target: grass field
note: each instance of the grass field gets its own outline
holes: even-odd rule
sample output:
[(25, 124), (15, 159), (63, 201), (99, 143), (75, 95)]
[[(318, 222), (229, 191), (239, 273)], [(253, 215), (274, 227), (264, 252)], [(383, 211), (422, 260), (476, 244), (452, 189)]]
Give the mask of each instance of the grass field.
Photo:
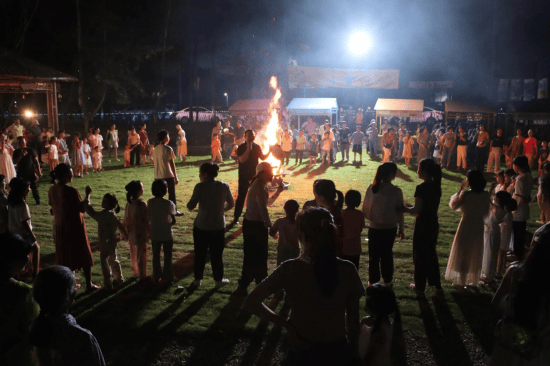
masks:
[[(232, 283), (216, 291), (208, 263), (202, 286), (192, 293), (186, 289), (193, 279), (192, 225), (196, 213), (184, 210), (197, 182), (200, 163), (210, 160), (205, 156), (190, 156), (185, 164), (177, 163), (180, 182), (176, 188), (179, 209), (186, 213), (174, 226), (174, 255), (176, 282), (163, 286), (145, 285), (131, 280), (129, 252), (127, 242), (119, 243), (119, 256), (126, 281), (116, 293), (100, 291), (87, 295), (81, 290), (71, 311), (81, 325), (91, 330), (98, 340), (109, 365), (264, 365), (278, 364), (285, 348), (285, 332), (240, 310), (241, 299), (230, 295), (236, 288), (242, 264), (242, 237), (240, 227), (236, 227), (227, 234), (224, 256), (225, 275)], [(486, 363), (494, 342), (493, 331), (497, 316), (489, 305), (495, 288), (480, 287), (467, 292), (458, 292), (448, 283), (444, 283), (445, 301), (431, 301), (418, 301), (409, 288), (413, 275), (412, 244), (413, 216), (406, 219), (406, 239), (396, 243), (394, 249), (395, 265), (394, 290), (398, 299), (403, 324), (397, 324), (393, 353), (395, 364), (481, 365)], [(282, 215), (284, 200), (292, 198), (301, 203), (312, 198), (312, 181), (320, 177), (334, 180), (339, 190), (357, 189), (363, 194), (373, 179), (378, 163), (365, 157), (363, 166), (338, 163), (328, 168), (300, 166), (292, 168), (293, 173), (284, 178), (292, 184), (269, 210), (272, 219)], [(106, 171), (74, 179), (72, 185), (84, 195), (85, 185), (93, 187), (92, 206), (99, 208), (104, 193), (116, 193), (123, 209), (125, 205), (125, 186), (130, 180), (139, 179), (144, 183), (146, 200), (150, 197), (150, 187), (153, 180), (153, 167), (149, 165), (123, 169), (122, 162), (112, 163), (105, 162)], [(460, 214), (449, 209), (448, 198), (457, 191), (464, 174), (444, 171), (443, 194), (440, 207), (439, 264), (443, 275)], [(43, 204), (36, 207), (30, 195), (28, 201), (31, 210), (33, 226), (42, 249), (42, 265), (54, 264), (54, 246), (51, 234), (52, 220), (47, 203), (48, 180), (43, 178), (39, 188)], [(400, 171), (394, 183), (403, 189), (406, 202), (414, 203), (414, 187), (420, 182), (416, 174), (416, 167), (409, 169), (400, 164)], [(97, 239), (97, 224), (86, 216), (90, 239), (93, 243), (96, 264), (92, 272), (95, 283), (102, 284), (99, 254), (94, 245)], [(221, 165), (219, 179), (228, 183), (236, 196), (237, 188), (237, 164)], [(360, 275), (366, 286), (368, 253), (366, 241), (361, 259)], [(270, 239), (269, 270), (276, 268), (275, 240)], [(535, 231), (534, 223), (540, 212), (533, 203), (528, 231)], [(275, 311), (288, 315), (289, 308), (280, 302)], [(361, 317), (369, 314), (362, 308)], [(148, 273), (152, 270), (149, 256)]]

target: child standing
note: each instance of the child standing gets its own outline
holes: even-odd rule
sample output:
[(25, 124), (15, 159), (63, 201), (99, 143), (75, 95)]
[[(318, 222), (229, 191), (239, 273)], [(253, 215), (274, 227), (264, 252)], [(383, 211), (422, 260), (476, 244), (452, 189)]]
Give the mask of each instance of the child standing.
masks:
[(131, 165), (131, 156), (132, 146), (130, 142), (130, 131), (128, 131), (128, 138), (127, 143), (125, 147), (124, 154), (124, 167), (130, 167)]
[(326, 162), (328, 166), (331, 164), (330, 156), (330, 152), (333, 146), (332, 140), (330, 138), (330, 134), (328, 131), (324, 133), (324, 136), (321, 142), (322, 156), (322, 165), (325, 165)]
[(83, 173), (83, 167), (86, 159), (83, 150), (83, 144), (81, 140), (80, 139), (80, 134), (76, 132), (74, 139), (73, 147), (74, 151), (75, 172), (75, 176), (78, 177), (82, 177)]
[(83, 140), (82, 149), (85, 159), (83, 165), (84, 174), (88, 174), (88, 169), (94, 165), (92, 165), (91, 152), (91, 148), (86, 137)]
[(277, 256), (277, 267), (283, 262), (287, 260), (297, 258), (300, 254), (300, 248), (298, 240), (298, 233), (296, 223), (296, 215), (299, 210), (299, 203), (293, 199), (285, 201), (284, 208), (286, 216), (280, 218), (275, 221), (269, 233), (270, 237), (277, 238), (278, 233)]
[(511, 194), (505, 191), (497, 192), (497, 197), (501, 203), (503, 203), (502, 207), (505, 214), (502, 222), (500, 225), (500, 239), (501, 239), (497, 262), (496, 275), (502, 277), (504, 274), (506, 269), (507, 253), (510, 250), (513, 230), (513, 216), (512, 212), (517, 209), (517, 201), (513, 199)]
[[(172, 262), (172, 252), (173, 244), (172, 227), (176, 222), (175, 216), (176, 214), (176, 205), (163, 197), (167, 194), (168, 188), (166, 181), (162, 179), (156, 179), (152, 185), (152, 193), (154, 197), (148, 200), (147, 207), (151, 231), (151, 237), (153, 252), (153, 282), (157, 284), (160, 279), (166, 283), (174, 281)], [(161, 266), (160, 255), (161, 247), (164, 254), (164, 267)]]
[(485, 224), (483, 261), (481, 281), (486, 284), (490, 284), (495, 282), (494, 277), (496, 273), (498, 257), (501, 244), (501, 237), (500, 224), (504, 221), (505, 212), (503, 208), (503, 203), (499, 197), (502, 198), (502, 194), (497, 194), (494, 199), (491, 205), (490, 211)]
[(282, 134), (281, 139), (281, 148), (284, 154), (285, 158), (284, 161), (285, 159), (284, 165), (288, 165), (292, 149), (293, 142), (292, 141), (292, 137), (288, 128), (285, 128), (285, 129)]
[[(124, 227), (115, 214), (120, 212), (120, 207), (116, 196), (108, 193), (104, 195), (102, 202), (102, 211), (96, 211), (90, 204), (90, 198), (92, 190), (88, 185), (86, 188), (86, 197), (85, 201), (87, 214), (98, 222), (98, 233), (100, 256), (101, 267), (104, 280), (104, 288), (108, 290), (112, 290), (114, 286), (121, 284), (124, 280), (122, 275), (120, 263), (117, 257), (117, 245), (116, 230), (119, 230), (123, 237), (126, 237), (127, 233)], [(111, 282), (111, 274), (116, 280)]]
[(357, 270), (359, 267), (360, 255), (362, 251), (361, 242), (361, 233), (365, 226), (365, 217), (363, 213), (357, 209), (361, 203), (361, 195), (359, 191), (355, 190), (348, 190), (345, 195), (344, 201), (347, 208), (341, 211), (343, 226), (343, 244), (340, 253), (340, 257), (353, 263)]
[(223, 163), (223, 160), (221, 154), (221, 146), (219, 136), (218, 134), (213, 134), (213, 139), (211, 144), (211, 148), (212, 162), (213, 164), (218, 162)]
[(319, 146), (317, 141), (316, 134), (312, 134), (310, 138), (309, 145), (309, 165), (316, 165), (319, 151)]
[(410, 131), (406, 131), (405, 137), (403, 139), (403, 157), (405, 160), (405, 164), (407, 168), (409, 168), (410, 160), (412, 157), (412, 151), (414, 143), (414, 139), (411, 136), (411, 135)]
[(40, 249), (36, 237), (32, 231), (31, 217), (29, 208), (25, 200), (30, 190), (30, 184), (22, 178), (18, 177), (12, 179), (10, 182), (10, 191), (7, 198), (8, 206), (8, 229), (10, 233), (21, 235), (32, 247), (32, 278), (35, 278), (39, 269)]
[(303, 154), (304, 150), (306, 150), (307, 140), (305, 136), (304, 135), (304, 131), (305, 130), (301, 129), (297, 138), (296, 139), (296, 154), (295, 165), (302, 164)]
[(58, 164), (58, 155), (57, 138), (54, 136), (52, 136), (49, 141), (48, 157), (49, 161), (50, 168), (50, 172), (53, 171)]
[(147, 245), (150, 235), (150, 229), (146, 202), (141, 198), (143, 194), (143, 186), (140, 181), (135, 180), (127, 184), (125, 188), (127, 192), (127, 203), (123, 220), (123, 224), (128, 233), (128, 241), (130, 249), (132, 276), (141, 280), (147, 278)]

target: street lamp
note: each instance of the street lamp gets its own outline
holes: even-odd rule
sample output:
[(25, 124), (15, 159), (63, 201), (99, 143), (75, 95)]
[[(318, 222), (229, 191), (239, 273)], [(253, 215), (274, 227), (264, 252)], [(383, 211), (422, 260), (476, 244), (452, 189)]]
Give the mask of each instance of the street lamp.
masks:
[(224, 94), (226, 101), (226, 109), (228, 106), (228, 95), (229, 94), (225, 93)]
[(358, 56), (363, 54), (367, 52), (371, 45), (371, 41), (369, 37), (366, 33), (362, 32), (358, 32), (353, 34), (350, 38), (349, 43), (349, 47), (352, 53)]

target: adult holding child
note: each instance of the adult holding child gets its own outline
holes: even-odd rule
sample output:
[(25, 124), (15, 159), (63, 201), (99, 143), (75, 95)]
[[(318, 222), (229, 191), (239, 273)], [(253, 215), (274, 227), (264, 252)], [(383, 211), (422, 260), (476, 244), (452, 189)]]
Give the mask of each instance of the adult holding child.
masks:
[[(477, 285), (479, 281), (482, 267), (484, 247), (484, 224), (486, 219), (489, 214), (490, 202), (490, 196), (489, 192), (485, 190), (486, 185), (486, 181), (481, 170), (470, 170), (467, 174), (467, 179), (462, 183), (458, 192), (451, 197), (449, 205), (452, 210), (461, 211), (462, 215), (452, 246), (445, 275), (445, 279), (457, 286), (464, 287), (470, 285)], [(467, 186), (471, 187), (469, 191), (464, 191)]]
[(273, 204), (283, 189), (282, 183), (279, 185), (277, 191), (270, 197), (266, 188), (273, 178), (273, 168), (268, 162), (261, 162), (256, 168), (256, 174), (250, 187), (247, 200), (247, 209), (244, 216), (243, 225), (243, 251), (244, 255), (242, 272), (237, 291), (238, 294), (246, 294), (248, 286), (254, 279), (257, 285), (268, 275), (267, 271), (268, 247), (268, 233), (272, 226), (267, 208)]
[(422, 179), (422, 183), (417, 185), (415, 193), (415, 206), (406, 209), (407, 212), (416, 216), (413, 237), (413, 259), (415, 268), (414, 275), (414, 283), (410, 285), (411, 289), (415, 290), (418, 296), (425, 296), (426, 280), (430, 286), (433, 286), (436, 294), (441, 294), (442, 290), (437, 252), (436, 247), (439, 233), (438, 210), (442, 193), (441, 188), (441, 179), (442, 177), (441, 168), (433, 159), (423, 159), (418, 166), (418, 177)]
[[(303, 253), (298, 258), (285, 261), (267, 278), (253, 290), (245, 301), (244, 308), (265, 320), (287, 329), (290, 346), (285, 356), (286, 365), (340, 365), (349, 364), (357, 353), (357, 343), (359, 332), (359, 299), (364, 293), (364, 288), (353, 263), (337, 258), (336, 248), (337, 244), (337, 231), (330, 213), (324, 208), (312, 208), (299, 214), (297, 222), (299, 239), (303, 246)], [(286, 292), (286, 299), (290, 300), (291, 314), (289, 319), (276, 314), (263, 303), (265, 299), (283, 290)]]
[(397, 172), (397, 164), (389, 162), (380, 165), (377, 170), (373, 184), (369, 186), (365, 194), (363, 205), (363, 212), (367, 220), (369, 220), (368, 242), (369, 254), (369, 282), (371, 285), (380, 281), (381, 275), (386, 285), (391, 286), (394, 272), (393, 247), (397, 233), (401, 239), (404, 239), (403, 194), (402, 190), (398, 187), (392, 184)]
[(57, 264), (68, 267), (70, 270), (83, 269), (86, 283), (86, 291), (89, 292), (100, 288), (92, 283), (91, 278), (91, 268), (94, 264), (86, 226), (83, 215), (86, 205), (77, 189), (68, 185), (72, 182), (73, 174), (72, 169), (67, 164), (59, 164), (50, 174), (52, 178), (52, 183), (56, 183), (50, 189), (48, 194), (49, 202), (54, 219), (53, 236), (56, 249), (55, 255)]
[(250, 182), (256, 173), (256, 167), (258, 166), (259, 160), (265, 160), (270, 154), (271, 150), (266, 154), (263, 153), (260, 146), (254, 142), (255, 138), (255, 133), (252, 129), (245, 132), (245, 137), (246, 141), (238, 147), (237, 154), (239, 163), (238, 176), (238, 194), (235, 206), (234, 217), (232, 225), (236, 224), (241, 216), (248, 190), (250, 186)]
[[(541, 366), (550, 364), (550, 300), (550, 288), (547, 284), (547, 267), (550, 260), (550, 224), (545, 224), (534, 233), (530, 250), (523, 260), (511, 265), (507, 271), (498, 290), (495, 294), (492, 303), (504, 311), (502, 319), (497, 323), (495, 345), (489, 365), (520, 365)], [(550, 176), (546, 175), (541, 178), (537, 197), (537, 201), (541, 209), (546, 215), (550, 214)]]
[(200, 168), (199, 173), (200, 182), (195, 186), (192, 196), (187, 205), (188, 210), (193, 210), (198, 204), (199, 208), (196, 218), (194, 222), (193, 233), (195, 257), (194, 260), (194, 274), (195, 278), (191, 287), (196, 287), (200, 286), (204, 271), (207, 253), (210, 252), (211, 263), (214, 280), (217, 288), (229, 283), (228, 279), (224, 278), (223, 254), (225, 243), (224, 233), (225, 231), (225, 216), (223, 214), (234, 207), (234, 200), (228, 184), (217, 179), (219, 168), (217, 164), (207, 163), (203, 163)]

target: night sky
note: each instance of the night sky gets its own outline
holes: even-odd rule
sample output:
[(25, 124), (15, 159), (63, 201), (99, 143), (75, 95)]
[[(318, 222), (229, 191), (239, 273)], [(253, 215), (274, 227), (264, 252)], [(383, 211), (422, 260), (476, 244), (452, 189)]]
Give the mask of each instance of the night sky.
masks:
[[(123, 65), (142, 87), (143, 93), (120, 98), (111, 93), (110, 104), (113, 108), (122, 104), (134, 108), (150, 105), (150, 95), (163, 74), (166, 93), (163, 104), (179, 104), (183, 94), (183, 106), (188, 105), (187, 93), (191, 77), (200, 76), (201, 83), (196, 102), (210, 105), (215, 94), (214, 103), (223, 104), (223, 92), (229, 92), (233, 99), (264, 96), (270, 74), (282, 76), (290, 59), (296, 60), (300, 65), (330, 67), (378, 69), (400, 69), (402, 86), (410, 80), (450, 80), (471, 90), (490, 77), (491, 63), (495, 61), (495, 76), (503, 78), (542, 78), (550, 75), (550, 5), (548, 1), (538, 0), (512, 1), (465, 0), (457, 1), (444, 0), (435, 2), (411, 0), (365, 1), (231, 1), (213, 0), (184, 2), (171, 0), (103, 1), (81, 1), (86, 79), (93, 79), (101, 68), (103, 51), (107, 50), (112, 64)], [(17, 49), (24, 55), (75, 76), (77, 61), (77, 41), (76, 0), (45, 1), (41, 0), (26, 34), (24, 46)], [(3, 0), (4, 37), (0, 38), (2, 46), (14, 49), (18, 28), (22, 23), (18, 15), (23, 4), (33, 5), (35, 0)], [(348, 39), (357, 30), (371, 35), (372, 49), (364, 56), (356, 57), (348, 50)], [(160, 55), (153, 50), (162, 46), (167, 5), (170, 4), (165, 69), (161, 72)], [(216, 73), (213, 90), (210, 76), (213, 59)], [(494, 60), (491, 51), (494, 44), (496, 48)], [(493, 26), (496, 31), (496, 41), (493, 36)], [(192, 44), (197, 46), (194, 54)]]

